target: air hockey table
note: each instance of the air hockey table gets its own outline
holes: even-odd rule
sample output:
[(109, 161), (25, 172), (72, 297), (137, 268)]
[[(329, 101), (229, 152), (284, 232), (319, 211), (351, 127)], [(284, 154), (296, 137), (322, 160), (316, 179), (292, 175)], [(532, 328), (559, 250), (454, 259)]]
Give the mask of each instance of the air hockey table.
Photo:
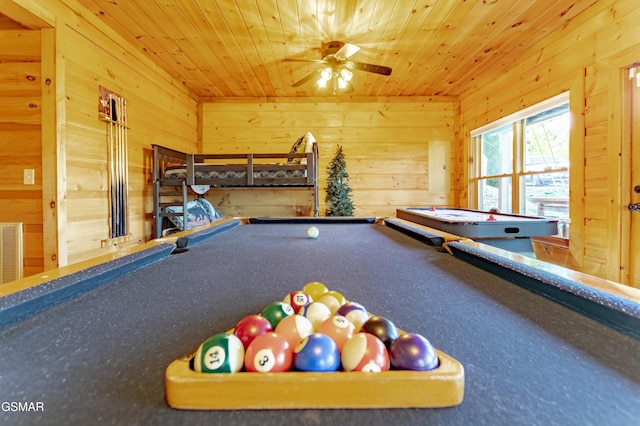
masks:
[[(540, 261), (474, 242), (447, 242), (449, 252), (433, 243), (423, 227), (396, 219), (393, 227), (384, 219), (340, 220), (305, 218), (254, 220), (229, 218), (207, 226), (9, 284), (0, 286), (0, 425), (174, 424), (267, 425), (297, 424), (440, 425), (460, 424), (523, 425), (580, 424), (631, 425), (640, 417), (640, 291), (609, 282), (585, 283), (581, 274), (545, 268)], [(391, 319), (400, 329), (425, 335), (436, 348), (456, 359), (464, 369), (464, 398), (446, 407), (411, 407), (416, 387), (391, 388), (388, 399), (398, 407), (361, 408), (375, 389), (388, 389), (389, 376), (354, 372), (364, 384), (350, 391), (338, 408), (324, 404), (340, 391), (340, 382), (312, 395), (304, 390), (315, 388), (316, 372), (296, 385), (308, 400), (298, 407), (298, 395), (280, 387), (288, 381), (276, 375), (256, 377), (256, 382), (271, 382), (269, 399), (281, 395), (289, 407), (232, 408), (212, 410), (175, 408), (169, 396), (170, 366), (182, 359), (212, 334), (231, 329), (242, 317), (255, 313), (311, 281), (319, 281), (366, 307), (370, 312)], [(242, 397), (263, 402), (264, 398), (249, 382)], [(218, 401), (226, 396), (224, 384), (208, 397)], [(308, 239), (307, 230), (311, 223), (319, 229), (318, 239)], [(184, 380), (207, 381), (194, 373)], [(419, 392), (428, 393), (434, 389), (426, 385)]]
[(397, 209), (396, 216), (400, 218), (445, 232), (485, 243), (503, 249), (535, 257), (534, 251), (530, 237), (556, 235), (558, 231), (558, 220), (543, 217), (509, 214), (500, 214), (467, 209), (429, 208), (405, 208)]

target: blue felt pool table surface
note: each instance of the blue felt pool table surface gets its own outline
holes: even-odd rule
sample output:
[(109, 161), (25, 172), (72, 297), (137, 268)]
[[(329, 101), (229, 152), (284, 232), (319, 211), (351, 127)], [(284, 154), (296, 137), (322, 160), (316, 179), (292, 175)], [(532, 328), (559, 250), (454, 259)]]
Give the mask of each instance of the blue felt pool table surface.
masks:
[[(453, 256), (447, 252), (379, 223), (340, 223), (318, 221), (319, 239), (307, 239), (307, 224), (295, 222), (230, 226), (187, 244), (188, 252), (161, 257), (99, 284), (89, 290), (38, 312), (23, 312), (0, 329), (0, 425), (166, 424), (275, 425), (363, 424), (522, 425), (637, 425), (640, 418), (640, 340), (570, 308)], [(435, 347), (457, 359), (465, 368), (464, 402), (451, 408), (418, 409), (324, 410), (269, 410), (187, 411), (170, 408), (165, 399), (164, 376), (167, 366), (215, 333), (231, 329), (241, 317), (252, 314), (310, 281), (319, 281), (367, 307), (370, 311), (393, 320), (401, 329), (425, 335)], [(19, 412), (8, 409), (13, 401), (43, 403), (44, 411)], [(11, 296), (14, 306), (23, 295)], [(9, 303), (3, 305), (0, 297), (0, 316)]]

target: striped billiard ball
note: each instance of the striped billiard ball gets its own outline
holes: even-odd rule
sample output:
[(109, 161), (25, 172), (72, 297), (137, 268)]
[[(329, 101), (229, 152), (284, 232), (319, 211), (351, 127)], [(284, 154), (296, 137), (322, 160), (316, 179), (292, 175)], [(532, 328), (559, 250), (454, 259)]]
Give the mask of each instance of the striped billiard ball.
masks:
[(233, 334), (219, 333), (210, 337), (199, 346), (193, 360), (193, 369), (198, 372), (209, 373), (235, 373), (242, 369), (244, 362), (244, 347), (240, 339)]

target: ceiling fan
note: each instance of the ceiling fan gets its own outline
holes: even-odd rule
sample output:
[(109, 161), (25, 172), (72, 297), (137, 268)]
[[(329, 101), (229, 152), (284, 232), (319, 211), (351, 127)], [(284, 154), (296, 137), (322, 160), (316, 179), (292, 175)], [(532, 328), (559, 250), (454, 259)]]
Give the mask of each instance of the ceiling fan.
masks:
[(349, 60), (349, 58), (359, 51), (360, 47), (349, 43), (345, 43), (338, 41), (331, 41), (322, 45), (322, 60), (302, 59), (284, 59), (283, 62), (309, 62), (319, 64), (318, 68), (299, 80), (292, 84), (292, 87), (298, 87), (307, 82), (315, 78), (320, 88), (324, 88), (332, 81), (334, 95), (338, 92), (347, 93), (353, 91), (353, 87), (350, 82), (353, 76), (352, 69), (388, 76), (393, 71), (389, 67), (361, 62)]

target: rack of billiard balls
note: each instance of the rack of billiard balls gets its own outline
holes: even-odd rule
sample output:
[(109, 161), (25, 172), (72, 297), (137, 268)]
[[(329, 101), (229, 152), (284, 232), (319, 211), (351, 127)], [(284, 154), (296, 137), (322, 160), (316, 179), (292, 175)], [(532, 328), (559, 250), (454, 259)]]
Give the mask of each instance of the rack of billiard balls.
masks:
[(398, 329), (394, 323), (386, 318), (370, 314), (364, 306), (355, 302), (348, 302), (341, 293), (329, 290), (323, 283), (309, 282), (300, 290), (287, 294), (282, 301), (270, 303), (260, 313), (243, 317), (232, 330), (215, 334), (203, 342), (190, 360), (190, 368), (197, 373), (236, 373), (241, 371), (253, 373), (282, 373), (290, 371), (307, 372), (379, 372), (393, 370), (429, 371), (439, 367), (439, 360), (433, 345), (424, 337), (415, 333), (406, 333)]

